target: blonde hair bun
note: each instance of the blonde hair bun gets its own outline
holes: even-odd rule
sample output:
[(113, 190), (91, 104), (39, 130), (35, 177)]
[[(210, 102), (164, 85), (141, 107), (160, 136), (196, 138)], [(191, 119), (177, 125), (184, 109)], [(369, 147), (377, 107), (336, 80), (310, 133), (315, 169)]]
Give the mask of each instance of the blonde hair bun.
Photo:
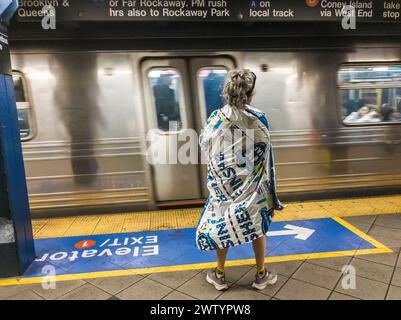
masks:
[(244, 108), (247, 103), (249, 99), (253, 94), (253, 90), (255, 78), (254, 73), (247, 69), (241, 70), (233, 70), (229, 72), (225, 81), (222, 94), (226, 104), (230, 105), (231, 107)]

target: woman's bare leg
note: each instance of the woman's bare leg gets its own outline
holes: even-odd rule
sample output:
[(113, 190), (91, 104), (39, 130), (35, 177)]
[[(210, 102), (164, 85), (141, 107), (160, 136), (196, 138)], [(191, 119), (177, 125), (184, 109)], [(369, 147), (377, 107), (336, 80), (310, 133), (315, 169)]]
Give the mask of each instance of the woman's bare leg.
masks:
[(262, 236), (252, 242), (254, 252), (256, 261), (256, 265), (257, 269), (258, 272), (262, 270), (264, 270), (264, 264), (266, 248), (266, 241), (265, 236)]
[(225, 249), (218, 249), (216, 250), (217, 256), (217, 269), (220, 270), (224, 271), (224, 267), (228, 251), (228, 248), (223, 248)]
[(215, 269), (211, 270), (207, 273), (206, 278), (207, 282), (214, 285), (217, 290), (224, 290), (228, 288), (228, 286), (226, 282), (225, 281), (225, 276), (224, 267), (228, 251), (228, 247), (223, 249), (217, 249), (216, 251), (217, 261), (217, 265)]

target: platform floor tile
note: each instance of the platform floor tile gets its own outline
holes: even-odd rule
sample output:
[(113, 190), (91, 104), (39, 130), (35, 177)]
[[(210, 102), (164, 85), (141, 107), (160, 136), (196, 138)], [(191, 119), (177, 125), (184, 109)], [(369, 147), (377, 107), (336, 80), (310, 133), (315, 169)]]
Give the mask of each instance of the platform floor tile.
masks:
[(387, 294), (386, 299), (387, 300), (401, 300), (401, 287), (398, 287), (390, 285), (390, 287)]
[(59, 300), (106, 300), (112, 296), (111, 294), (104, 291), (89, 283), (87, 283), (83, 285), (56, 299)]
[(320, 287), (304, 282), (294, 279), (290, 279), (278, 292), (275, 297), (281, 300), (325, 300), (329, 298), (331, 291), (325, 288)]
[(366, 300), (381, 300), (385, 299), (389, 285), (381, 282), (370, 279), (364, 278), (356, 275), (355, 288), (351, 288), (343, 287), (341, 280), (334, 291), (361, 299)]
[(163, 298), (173, 291), (173, 289), (167, 286), (161, 284), (155, 281), (145, 278), (144, 278), (116, 295), (119, 299), (126, 300), (150, 300), (154, 299), (159, 300)]

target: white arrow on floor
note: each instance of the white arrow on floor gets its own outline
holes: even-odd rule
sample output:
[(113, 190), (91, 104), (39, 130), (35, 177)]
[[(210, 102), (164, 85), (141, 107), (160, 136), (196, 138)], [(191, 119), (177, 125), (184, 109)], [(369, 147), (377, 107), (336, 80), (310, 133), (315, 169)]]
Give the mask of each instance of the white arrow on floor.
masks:
[(268, 231), (266, 236), (273, 236), (292, 235), (296, 235), (295, 238), (298, 239), (302, 240), (306, 240), (316, 231), (314, 230), (288, 224), (284, 226), (284, 228), (289, 230), (272, 231)]

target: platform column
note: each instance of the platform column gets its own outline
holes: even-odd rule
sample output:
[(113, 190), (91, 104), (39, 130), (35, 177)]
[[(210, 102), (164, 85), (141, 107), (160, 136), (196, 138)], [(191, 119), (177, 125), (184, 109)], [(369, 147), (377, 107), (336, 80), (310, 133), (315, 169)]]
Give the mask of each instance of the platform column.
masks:
[(17, 6), (17, 0), (1, 0), (0, 5), (0, 277), (7, 277), (21, 275), (35, 258), (35, 253), (29, 208), (27, 188), (19, 130), (18, 118), (11, 69), (7, 30), (7, 25)]

